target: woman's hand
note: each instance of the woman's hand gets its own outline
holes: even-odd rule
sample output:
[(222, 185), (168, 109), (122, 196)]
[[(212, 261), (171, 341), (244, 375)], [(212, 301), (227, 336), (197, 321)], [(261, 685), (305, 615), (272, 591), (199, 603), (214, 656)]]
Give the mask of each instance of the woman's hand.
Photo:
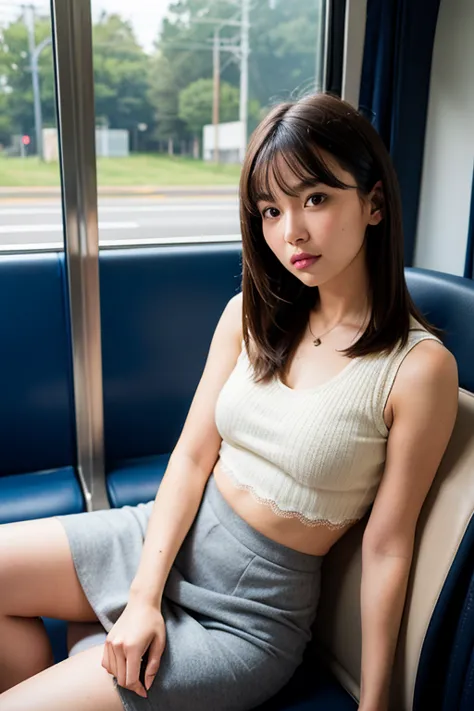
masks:
[[(145, 689), (149, 689), (158, 670), (165, 645), (166, 636), (165, 623), (160, 610), (155, 605), (141, 601), (129, 601), (126, 607), (107, 637), (105, 644), (102, 665), (109, 673), (115, 676), (119, 685), (133, 691), (146, 699), (147, 695)], [(148, 657), (144, 679), (145, 688), (140, 679), (141, 662), (148, 649)]]

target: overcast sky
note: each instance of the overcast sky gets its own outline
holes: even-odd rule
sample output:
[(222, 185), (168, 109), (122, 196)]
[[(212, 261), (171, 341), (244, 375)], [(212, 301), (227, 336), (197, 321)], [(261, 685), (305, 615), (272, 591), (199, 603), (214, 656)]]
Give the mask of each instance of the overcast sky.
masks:
[(92, 9), (94, 17), (100, 14), (103, 9), (110, 13), (115, 12), (132, 22), (138, 40), (147, 51), (151, 51), (153, 47), (153, 43), (157, 36), (161, 21), (171, 0), (92, 0)]
[[(101, 11), (106, 10), (109, 14), (114, 12), (131, 21), (137, 38), (140, 43), (147, 51), (151, 51), (161, 25), (161, 21), (171, 0), (92, 0), (92, 9), (94, 20), (98, 17)], [(17, 16), (19, 7), (27, 0), (0, 0), (0, 20), (9, 20)], [(47, 11), (49, 6), (48, 0), (29, 0), (29, 4), (37, 6), (39, 10)]]

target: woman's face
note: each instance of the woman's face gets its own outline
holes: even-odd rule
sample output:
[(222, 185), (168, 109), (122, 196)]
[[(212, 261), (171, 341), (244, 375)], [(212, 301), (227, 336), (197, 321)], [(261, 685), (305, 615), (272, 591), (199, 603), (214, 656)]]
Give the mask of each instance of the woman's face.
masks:
[[(259, 200), (258, 208), (262, 218), (263, 235), (269, 247), (285, 268), (308, 286), (320, 286), (340, 275), (358, 260), (365, 264), (364, 249), (367, 226), (377, 224), (382, 218), (381, 210), (375, 208), (372, 199), (373, 193), (379, 191), (379, 183), (366, 199), (361, 200), (353, 176), (341, 168), (329, 154), (321, 151), (322, 157), (336, 176), (347, 185), (354, 186), (348, 189), (333, 188), (321, 183), (310, 185), (298, 185), (298, 180), (283, 160), (278, 166), (279, 172), (284, 181), (299, 193), (296, 198), (283, 192), (272, 177), (271, 188), (275, 201)], [(308, 261), (293, 261), (300, 253), (308, 253), (314, 257)]]

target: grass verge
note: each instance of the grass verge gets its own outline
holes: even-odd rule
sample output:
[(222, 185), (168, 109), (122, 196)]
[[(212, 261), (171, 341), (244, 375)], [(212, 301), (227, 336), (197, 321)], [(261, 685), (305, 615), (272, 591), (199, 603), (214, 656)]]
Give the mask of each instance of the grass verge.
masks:
[[(194, 160), (187, 158), (143, 154), (130, 156), (126, 158), (99, 158), (97, 162), (99, 186), (202, 186), (237, 185), (240, 174), (240, 165), (216, 165), (199, 160)], [(36, 157), (18, 158), (9, 158), (0, 156), (0, 187), (51, 187), (60, 185), (59, 163), (42, 163)]]

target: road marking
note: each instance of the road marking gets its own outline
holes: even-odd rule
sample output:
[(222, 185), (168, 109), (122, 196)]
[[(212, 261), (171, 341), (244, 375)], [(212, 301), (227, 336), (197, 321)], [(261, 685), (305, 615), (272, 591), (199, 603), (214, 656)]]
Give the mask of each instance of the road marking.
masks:
[[(0, 225), (0, 233), (7, 234), (17, 233), (48, 232), (63, 232), (63, 224), (55, 224), (49, 225), (45, 224), (43, 225)], [(99, 222), (99, 230), (116, 229), (137, 229), (140, 225), (135, 222)]]
[[(231, 234), (229, 235), (207, 235), (184, 237), (174, 237), (131, 239), (118, 240), (112, 239), (99, 239), (99, 245), (100, 249), (133, 248), (143, 246), (157, 246), (161, 245), (176, 246), (191, 244), (229, 242), (241, 242), (241, 234)], [(64, 245), (62, 241), (58, 240), (57, 242), (48, 242), (9, 244), (0, 244), (0, 254), (5, 253), (34, 252), (64, 252)]]
[[(133, 206), (128, 207), (123, 205), (98, 207), (100, 214), (121, 212), (134, 213), (159, 212), (196, 212), (221, 211), (233, 210), (238, 207), (238, 202), (227, 205), (205, 205), (201, 204), (197, 205), (167, 205)], [(0, 209), (0, 217), (5, 216), (34, 215), (61, 215), (63, 210), (59, 207), (49, 207), (45, 208), (23, 208), (10, 208)]]

